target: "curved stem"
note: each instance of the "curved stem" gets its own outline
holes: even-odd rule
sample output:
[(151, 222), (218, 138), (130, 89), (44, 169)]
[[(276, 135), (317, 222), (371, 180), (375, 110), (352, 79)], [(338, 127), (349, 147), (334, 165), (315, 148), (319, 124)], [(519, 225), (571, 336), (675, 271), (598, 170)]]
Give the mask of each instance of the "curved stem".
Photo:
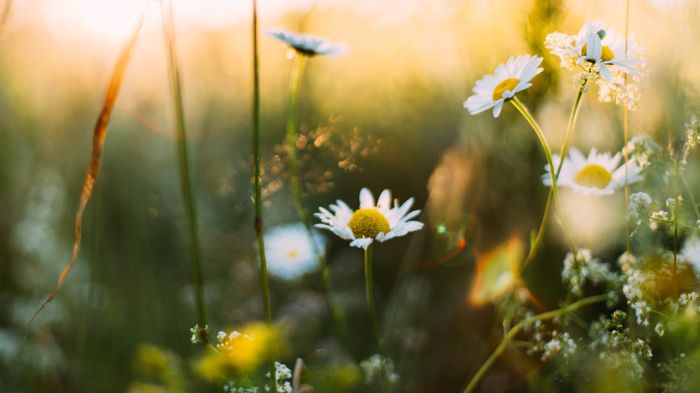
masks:
[[(523, 116), (530, 125), (542, 146), (550, 169), (550, 173), (553, 174), (551, 188), (552, 197), (556, 209), (560, 212), (562, 211), (558, 197), (558, 189), (556, 179), (557, 170), (554, 164), (551, 149), (539, 125), (529, 111), (519, 100), (515, 95), (510, 101)], [(568, 239), (571, 250), (575, 256), (577, 253), (577, 249), (567, 226), (562, 219), (560, 222)]]
[(188, 158), (186, 127), (183, 107), (181, 82), (175, 44), (175, 32), (172, 5), (172, 1), (162, 0), (161, 4), (163, 12), (163, 24), (167, 50), (169, 70), (173, 95), (176, 125), (176, 135), (178, 159), (182, 196), (187, 220), (191, 251), (191, 258), (195, 291), (195, 297), (200, 330), (199, 335), (204, 342), (208, 342), (206, 316), (203, 285), (203, 278), (199, 240), (197, 213), (191, 185)]
[[(553, 177), (553, 182), (557, 181), (561, 171), (565, 157), (569, 148), (570, 138), (574, 128), (578, 115), (581, 99), (585, 89), (587, 81), (584, 81), (580, 86), (572, 106), (565, 136), (559, 154), (560, 159), (556, 171), (556, 176)], [(551, 206), (553, 192), (553, 188), (550, 188), (537, 235), (523, 264), (523, 268), (529, 264), (535, 257), (542, 243), (547, 224), (547, 220)]]
[(382, 346), (382, 342), (377, 317), (374, 297), (373, 284), (373, 272), (372, 263), (373, 245), (369, 245), (364, 251), (364, 265), (365, 275), (366, 298), (370, 320), (377, 345), (381, 353)]
[(494, 351), (486, 360), (472, 377), (463, 393), (470, 393), (475, 389), (480, 381), (513, 339), (522, 329), (535, 322), (552, 319), (574, 311), (585, 306), (605, 301), (607, 297), (606, 293), (582, 299), (559, 309), (540, 314), (524, 319), (511, 328), (501, 341)]
[(332, 299), (330, 270), (326, 262), (325, 254), (313, 235), (312, 226), (309, 215), (303, 203), (300, 180), (297, 149), (298, 131), (298, 95), (300, 83), (304, 72), (308, 56), (296, 52), (290, 78), (290, 89), (288, 107), (288, 115), (286, 127), (286, 140), (290, 163), (290, 186), (293, 196), (299, 220), (304, 224), (314, 252), (321, 275), (322, 284), (325, 297), (341, 341), (347, 343), (348, 336), (342, 311)]

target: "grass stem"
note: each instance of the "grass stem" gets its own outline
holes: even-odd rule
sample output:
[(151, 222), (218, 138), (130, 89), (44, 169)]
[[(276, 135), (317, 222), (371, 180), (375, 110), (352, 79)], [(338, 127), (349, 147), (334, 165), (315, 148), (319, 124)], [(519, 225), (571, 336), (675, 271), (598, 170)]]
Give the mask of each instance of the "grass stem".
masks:
[[(258, 24), (257, 0), (252, 0), (252, 58), (253, 80), (252, 105), (252, 122), (253, 134), (252, 141), (253, 163), (254, 215), (254, 220), (253, 224), (258, 246), (258, 250), (260, 262), (260, 277), (262, 292), (265, 323), (272, 324), (272, 312), (267, 265), (263, 232), (262, 203), (262, 193), (260, 155), (260, 88), (259, 65)], [(278, 393), (276, 381), (274, 362), (269, 368), (271, 389), (272, 393)]]
[(172, 0), (161, 0), (163, 16), (163, 23), (173, 98), (173, 102), (175, 114), (177, 151), (182, 197), (187, 219), (188, 234), (190, 239), (191, 260), (198, 320), (198, 324), (200, 328), (200, 337), (204, 342), (208, 342), (205, 304), (204, 297), (204, 286), (198, 228), (196, 204), (192, 189), (189, 167), (186, 126), (183, 106), (181, 80), (177, 55)]
[(597, 303), (607, 300), (607, 294), (601, 294), (582, 299), (559, 309), (543, 313), (526, 318), (519, 322), (508, 331), (499, 344), (492, 353), (481, 366), (470, 380), (467, 386), (464, 390), (464, 393), (469, 393), (473, 391), (489, 369), (521, 330), (533, 323), (537, 321), (542, 321), (552, 319), (570, 313), (588, 305)]

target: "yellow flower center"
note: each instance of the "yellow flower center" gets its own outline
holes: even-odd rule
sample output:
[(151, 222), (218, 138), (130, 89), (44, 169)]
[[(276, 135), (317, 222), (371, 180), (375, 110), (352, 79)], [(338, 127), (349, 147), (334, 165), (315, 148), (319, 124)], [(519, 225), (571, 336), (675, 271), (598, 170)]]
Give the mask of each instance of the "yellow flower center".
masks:
[(299, 253), (297, 249), (290, 249), (287, 254), (290, 259), (294, 259), (294, 258), (298, 257)]
[(605, 168), (597, 164), (588, 164), (578, 171), (575, 176), (574, 181), (580, 185), (587, 187), (603, 188), (607, 186), (612, 179), (612, 174)]
[[(609, 47), (604, 45), (603, 47), (602, 45), (601, 61), (609, 61), (614, 59), (615, 58), (615, 54), (614, 53)], [(584, 44), (582, 48), (582, 56), (587, 56), (587, 44)]]
[(507, 78), (500, 82), (495, 88), (492, 96), (493, 100), (498, 100), (502, 98), (505, 91), (512, 91), (517, 85), (520, 81), (516, 78)]
[(348, 224), (356, 238), (374, 238), (381, 232), (386, 233), (390, 231), (390, 227), (388, 222), (384, 215), (374, 208), (362, 208), (354, 212)]

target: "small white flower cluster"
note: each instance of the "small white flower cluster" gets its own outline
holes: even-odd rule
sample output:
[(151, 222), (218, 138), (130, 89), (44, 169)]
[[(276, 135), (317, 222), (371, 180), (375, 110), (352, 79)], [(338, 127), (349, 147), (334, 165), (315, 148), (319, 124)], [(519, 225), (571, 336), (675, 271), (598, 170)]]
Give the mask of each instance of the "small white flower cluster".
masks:
[(627, 154), (629, 160), (633, 160), (641, 170), (645, 170), (651, 163), (651, 157), (652, 157), (660, 152), (660, 147), (651, 137), (644, 135), (636, 135), (630, 138), (622, 153)]
[[(274, 364), (275, 384), (277, 393), (293, 393), (293, 388), (291, 382), (293, 375), (291, 370), (287, 366), (275, 360)], [(266, 383), (263, 390), (257, 387), (241, 386), (236, 381), (228, 381), (224, 386), (224, 391), (227, 393), (252, 393), (269, 392), (272, 390), (269, 383)], [(225, 341), (229, 335), (223, 332), (220, 332), (217, 338), (221, 337), (218, 341)], [(266, 372), (265, 377), (269, 380), (270, 378), (270, 372)], [(237, 332), (233, 332), (239, 335), (234, 335), (234, 339), (241, 336), (241, 334)]]
[(657, 211), (652, 212), (649, 217), (650, 219), (649, 225), (650, 229), (654, 231), (658, 229), (660, 223), (665, 223), (671, 220), (671, 214), (667, 211), (662, 209)]
[(563, 282), (571, 293), (580, 297), (583, 293), (583, 285), (588, 281), (595, 285), (608, 284), (614, 283), (619, 281), (618, 275), (610, 270), (609, 265), (602, 263), (598, 258), (593, 258), (590, 250), (586, 249), (579, 249), (575, 258), (572, 253), (568, 253), (564, 260), (564, 264), (561, 275)]
[(386, 358), (379, 354), (375, 354), (360, 362), (360, 367), (364, 374), (365, 382), (369, 384), (380, 381), (383, 377), (392, 384), (397, 382), (399, 378), (395, 371), (394, 364), (390, 359)]
[(686, 134), (686, 139), (685, 144), (683, 149), (682, 164), (687, 164), (687, 160), (688, 156), (695, 148), (700, 142), (700, 122), (696, 116), (692, 116), (690, 120), (685, 124)]
[(205, 325), (203, 329), (198, 326), (200, 325), (196, 324), (190, 329), (191, 337), (190, 341), (194, 344), (195, 344), (203, 342), (202, 336), (202, 332), (203, 330), (206, 335), (208, 335), (209, 329), (208, 325)]
[(647, 341), (643, 339), (635, 339), (630, 336), (629, 329), (625, 327), (627, 314), (620, 310), (616, 310), (612, 315), (610, 319), (603, 317), (598, 321), (592, 323), (589, 331), (589, 335), (592, 340), (590, 344), (590, 350), (598, 355), (599, 360), (603, 362), (602, 367), (620, 370), (628, 374), (631, 379), (637, 379), (643, 374), (644, 370), (643, 362), (651, 359), (653, 355), (652, 349)]
[(632, 254), (626, 253), (620, 256), (618, 262), (624, 275), (625, 282), (622, 288), (624, 294), (630, 307), (634, 310), (637, 324), (644, 326), (650, 326), (649, 316), (651, 312), (651, 307), (644, 298), (642, 287), (647, 277), (637, 267), (637, 260)]
[(560, 58), (562, 68), (579, 71), (574, 75), (573, 80), (576, 86), (581, 86), (587, 90), (590, 86), (590, 82), (595, 82), (599, 86), (598, 99), (602, 102), (614, 102), (618, 105), (625, 105), (631, 110), (635, 109), (636, 104), (640, 97), (640, 77), (645, 66), (641, 58), (643, 50), (630, 39), (625, 42), (625, 37), (606, 26), (603, 22), (593, 21), (583, 26), (577, 35), (569, 35), (558, 32), (550, 33), (545, 39), (545, 45), (552, 53)]
[(235, 382), (229, 381), (223, 387), (224, 392), (227, 393), (259, 393), (259, 389), (255, 387), (244, 387), (238, 386)]
[(544, 350), (541, 357), (542, 362), (552, 358), (560, 352), (564, 358), (567, 359), (571, 358), (576, 352), (577, 346), (576, 342), (572, 339), (568, 332), (560, 333), (556, 329), (552, 333), (552, 338), (544, 344)]
[[(287, 366), (275, 360), (274, 364), (275, 380), (275, 384), (278, 393), (292, 393), (293, 391), (292, 385), (290, 381), (293, 375), (291, 371)], [(271, 391), (270, 385), (266, 384), (265, 387), (265, 391), (267, 392)], [(271, 377), (269, 372), (265, 374), (268, 379)]]
[(249, 340), (250, 341), (254, 339), (254, 337), (250, 335), (244, 334), (234, 330), (233, 332), (227, 333), (223, 331), (219, 331), (217, 334), (217, 344), (215, 345), (216, 349), (224, 353), (229, 353), (234, 350), (235, 346), (233, 345), (236, 340), (241, 339)]
[(642, 192), (638, 192), (630, 195), (628, 203), (628, 221), (634, 227), (629, 236), (634, 236), (636, 233), (638, 228), (648, 222), (649, 218), (648, 211), (649, 207), (652, 203), (652, 198), (646, 193)]

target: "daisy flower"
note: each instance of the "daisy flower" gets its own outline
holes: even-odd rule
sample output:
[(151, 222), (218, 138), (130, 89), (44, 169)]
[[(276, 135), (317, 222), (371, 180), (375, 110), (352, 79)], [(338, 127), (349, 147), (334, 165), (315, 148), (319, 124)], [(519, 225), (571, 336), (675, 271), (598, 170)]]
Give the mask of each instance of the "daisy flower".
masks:
[(539, 66), (543, 59), (537, 56), (524, 55), (517, 57), (510, 57), (505, 64), (500, 64), (496, 69), (494, 74), (485, 76), (477, 82), (473, 90), (474, 95), (470, 96), (464, 103), (464, 107), (469, 110), (471, 115), (474, 115), (494, 107), (493, 114), (495, 118), (499, 116), (504, 102), (514, 97), (516, 93), (520, 92), (528, 88), (532, 85), (530, 82), (536, 75), (543, 71)]
[(269, 273), (284, 280), (293, 280), (313, 271), (317, 268), (317, 253), (322, 253), (325, 246), (324, 238), (319, 234), (314, 231), (312, 237), (302, 223), (288, 225), (272, 228), (265, 235), (265, 246)]
[(603, 22), (596, 21), (587, 23), (582, 29), (579, 34), (580, 54), (579, 62), (583, 61), (587, 61), (596, 65), (603, 78), (608, 81), (612, 81), (612, 75), (609, 67), (614, 66), (627, 73), (635, 76), (639, 76), (639, 71), (636, 66), (641, 64), (643, 60), (637, 58), (629, 57), (625, 53), (625, 40), (623, 35), (617, 33), (612, 29), (608, 29)]
[(318, 55), (333, 57), (344, 53), (348, 50), (344, 44), (334, 43), (326, 39), (306, 34), (296, 33), (280, 29), (276, 29), (266, 32), (271, 36), (287, 44), (297, 53), (301, 55), (310, 57)]
[(423, 227), (423, 223), (410, 220), (420, 214), (420, 210), (409, 211), (414, 201), (412, 197), (400, 205), (396, 200), (391, 208), (391, 194), (389, 190), (384, 190), (380, 195), (376, 203), (372, 194), (367, 188), (363, 188), (359, 195), (360, 208), (354, 211), (344, 202), (340, 200), (330, 206), (330, 210), (320, 207), (319, 212), (314, 214), (322, 221), (316, 227), (326, 229), (331, 231), (343, 239), (350, 240), (350, 246), (367, 249), (375, 240), (381, 242), (405, 235), (410, 232), (419, 230)]
[(628, 40), (628, 46), (626, 55), (624, 36), (607, 27), (602, 21), (592, 21), (583, 26), (577, 35), (573, 36), (558, 32), (550, 33), (545, 40), (545, 45), (551, 53), (559, 57), (564, 68), (570, 69), (580, 65), (586, 70), (594, 73), (598, 72), (606, 81), (613, 81), (613, 71), (622, 71), (635, 76), (639, 76), (639, 66), (644, 62), (640, 59), (633, 56), (641, 55), (641, 50), (632, 40)]
[[(628, 161), (627, 167), (620, 165), (622, 156), (619, 152), (611, 157), (609, 153), (598, 153), (596, 149), (592, 149), (587, 158), (577, 149), (572, 147), (568, 156), (564, 159), (557, 182), (557, 186), (570, 188), (585, 195), (593, 195), (600, 196), (613, 194), (616, 190), (624, 186), (626, 177), (626, 183), (631, 184), (642, 180), (641, 170), (634, 160)], [(548, 164), (545, 168), (547, 172), (542, 177), (543, 185), (552, 186), (552, 176)], [(555, 167), (558, 167), (561, 158), (557, 155), (553, 155)]]

